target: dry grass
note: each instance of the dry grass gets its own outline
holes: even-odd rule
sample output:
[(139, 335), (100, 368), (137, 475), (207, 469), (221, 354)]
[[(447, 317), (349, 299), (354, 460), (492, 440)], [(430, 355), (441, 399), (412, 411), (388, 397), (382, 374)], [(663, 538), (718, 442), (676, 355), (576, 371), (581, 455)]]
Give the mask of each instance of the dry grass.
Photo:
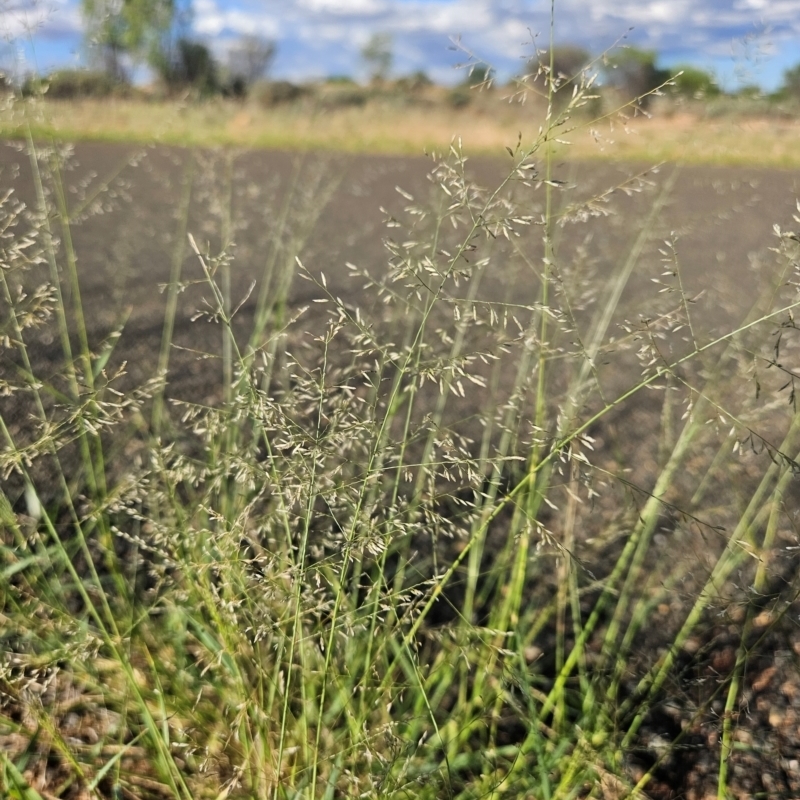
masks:
[[(201, 103), (144, 102), (140, 100), (86, 100), (70, 103), (53, 101), (16, 104), (0, 113), (0, 136), (19, 136), (29, 123), (36, 137), (54, 136), (60, 140), (132, 141), (195, 146), (231, 145), (240, 147), (398, 154), (414, 154), (446, 150), (453, 138), (460, 135), (471, 153), (498, 154), (521, 133), (524, 146), (536, 140), (545, 115), (536, 104), (520, 105), (503, 101), (499, 90), (494, 96), (483, 94), (467, 108), (455, 109), (444, 104), (418, 105), (386, 102), (324, 110), (301, 104), (265, 109), (256, 105), (217, 100)], [(572, 158), (638, 161), (668, 160), (692, 164), (743, 165), (786, 168), (800, 166), (800, 152), (795, 148), (800, 121), (771, 119), (705, 119), (690, 113), (648, 116), (613, 113), (599, 121), (572, 119), (558, 135), (569, 141)]]

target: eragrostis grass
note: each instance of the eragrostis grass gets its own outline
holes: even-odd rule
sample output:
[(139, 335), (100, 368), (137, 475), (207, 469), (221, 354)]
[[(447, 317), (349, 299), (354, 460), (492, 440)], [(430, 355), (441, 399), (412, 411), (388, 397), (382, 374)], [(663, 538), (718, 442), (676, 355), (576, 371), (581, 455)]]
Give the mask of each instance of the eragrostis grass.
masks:
[[(683, 289), (677, 236), (661, 245), (661, 274), (646, 317), (618, 329), (619, 305), (674, 182), (667, 174), (626, 257), (600, 277), (561, 257), (560, 228), (606, 211), (609, 193), (576, 203), (553, 175), (552, 143), (592, 92), (589, 78), (548, 76), (552, 114), (535, 141), (510, 147), (506, 178), (488, 189), (471, 180), (460, 142), (434, 164), (430, 202), (407, 195), (404, 215), (388, 219), (387, 264), (350, 266), (364, 288), (363, 308), (347, 304), (330, 291), (324, 273), (296, 261), (291, 248), (275, 247), (250, 295), (234, 298), (230, 186), (219, 196), (221, 250), (209, 251), (189, 229), (189, 208), (200, 179), (194, 159), (185, 172), (161, 343), (153, 380), (132, 390), (113, 355), (124, 325), (102, 342), (89, 341), (70, 229), (75, 213), (65, 189), (63, 151), (26, 141), (37, 205), (27, 209), (8, 193), (2, 203), (3, 366), (2, 621), (0, 781), (9, 797), (496, 798), (640, 797), (663, 771), (678, 768), (688, 738), (714, 720), (717, 796), (729, 797), (736, 727), (747, 667), (768, 627), (777, 627), (796, 598), (796, 580), (777, 581), (793, 563), (792, 488), (800, 432), (793, 395), (798, 237), (776, 230), (775, 279), (734, 331), (703, 341), (693, 324), (703, 307)], [(205, 298), (195, 324), (213, 326), (220, 339), (216, 403), (178, 402), (169, 395), (174, 321), (182, 290), (200, 280)], [(722, 616), (736, 632), (733, 656), (712, 682), (685, 682), (686, 664), (711, 621)], [(615, 434), (656, 444), (631, 474), (615, 466)], [(57, 374), (37, 374), (30, 344), (46, 327), (62, 357)], [(530, 278), (498, 298), (486, 289), (493, 273), (514, 264)], [(315, 286), (314, 312), (289, 304), (293, 270)], [(651, 720), (677, 706), (688, 724), (655, 742)], [(655, 430), (625, 428), (642, 403), (659, 408)], [(616, 382), (634, 376), (622, 391), (609, 386), (603, 361), (618, 358)], [(22, 430), (7, 423), (10, 404), (29, 415)], [(642, 193), (649, 176), (637, 174), (618, 189)], [(276, 238), (293, 224), (289, 213), (276, 224)], [(530, 228), (541, 234), (542, 248), (530, 250)]]

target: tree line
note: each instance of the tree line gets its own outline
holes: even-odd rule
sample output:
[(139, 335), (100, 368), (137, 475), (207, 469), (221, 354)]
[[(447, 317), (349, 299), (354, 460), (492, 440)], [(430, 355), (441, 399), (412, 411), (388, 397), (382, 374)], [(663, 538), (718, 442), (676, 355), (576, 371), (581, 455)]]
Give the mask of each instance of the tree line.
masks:
[[(141, 65), (148, 66), (168, 91), (190, 89), (200, 95), (223, 94), (236, 97), (244, 97), (253, 85), (267, 76), (277, 51), (276, 42), (253, 34), (242, 36), (229, 46), (221, 63), (206, 44), (191, 35), (191, 0), (81, 0), (87, 48), (95, 68), (94, 80), (104, 82), (102, 89), (130, 83), (133, 72)], [(698, 99), (712, 98), (723, 93), (711, 73), (692, 65), (684, 65), (668, 69), (659, 66), (657, 52), (630, 46), (596, 57), (582, 47), (564, 45), (553, 48), (553, 53), (541, 51), (528, 63), (525, 75), (516, 77), (542, 87), (549, 76), (556, 87), (577, 80), (584, 70), (599, 73), (601, 85), (619, 92), (625, 99), (642, 98), (645, 105), (659, 92)], [(361, 61), (372, 84), (384, 84), (391, 78), (393, 61), (392, 37), (385, 33), (377, 33), (361, 49)], [(800, 98), (800, 68), (800, 64), (785, 73), (783, 85), (771, 96), (777, 99)], [(473, 64), (463, 84), (490, 83), (493, 77), (490, 67)], [(400, 85), (427, 85), (432, 82), (420, 71), (396, 81)], [(69, 90), (81, 94), (80, 82), (88, 80), (71, 70)], [(740, 94), (757, 94), (757, 87), (745, 87)]]
[(192, 88), (201, 94), (221, 93), (236, 96), (244, 96), (250, 86), (267, 74), (276, 53), (276, 43), (253, 34), (241, 36), (228, 50), (224, 65), (220, 63), (207, 45), (191, 36), (191, 6), (189, 0), (82, 0), (86, 42), (93, 63), (110, 80), (120, 84), (129, 83), (133, 70), (140, 65), (147, 65), (168, 89)]

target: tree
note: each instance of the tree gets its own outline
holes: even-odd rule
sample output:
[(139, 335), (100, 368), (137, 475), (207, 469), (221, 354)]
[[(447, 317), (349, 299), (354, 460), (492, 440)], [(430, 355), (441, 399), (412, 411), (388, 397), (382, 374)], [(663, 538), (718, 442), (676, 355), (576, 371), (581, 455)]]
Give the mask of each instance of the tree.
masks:
[(639, 99), (642, 105), (649, 104), (652, 92), (669, 80), (670, 75), (668, 71), (656, 67), (656, 61), (657, 55), (655, 51), (645, 50), (630, 46), (627, 46), (607, 57), (605, 71), (607, 83), (617, 89), (628, 102)]
[(89, 44), (99, 55), (99, 59), (106, 72), (116, 80), (125, 80), (127, 76), (123, 57), (128, 56), (135, 60), (143, 60), (152, 65), (157, 61), (163, 49), (164, 39), (172, 27), (176, 17), (176, 0), (82, 0), (82, 11), (86, 26), (86, 36)]
[(266, 40), (256, 35), (249, 34), (241, 37), (231, 48), (228, 53), (227, 64), (232, 89), (235, 94), (245, 94), (248, 88), (261, 79), (265, 77), (269, 70), (276, 54), (276, 46), (274, 42)]
[(204, 44), (184, 37), (178, 40), (174, 53), (170, 59), (162, 63), (159, 69), (162, 79), (170, 88), (191, 88), (203, 95), (212, 94), (220, 89), (217, 63), (208, 47)]
[(713, 76), (704, 70), (688, 65), (673, 68), (668, 71), (675, 76), (672, 80), (671, 93), (696, 99), (700, 99), (720, 95), (720, 90)]
[(795, 98), (800, 99), (800, 63), (784, 72), (784, 80), (781, 89), (781, 93)]
[(375, 33), (368, 41), (361, 50), (361, 57), (365, 64), (371, 82), (381, 82), (387, 80), (393, 62), (392, 39), (390, 34), (382, 33)]
[[(591, 54), (581, 47), (567, 44), (553, 47), (552, 61), (553, 77), (556, 86), (560, 85), (567, 81), (574, 80), (592, 61)], [(550, 69), (551, 58), (549, 50), (542, 50), (528, 64), (528, 72), (537, 76), (534, 80), (540, 80), (545, 71)]]

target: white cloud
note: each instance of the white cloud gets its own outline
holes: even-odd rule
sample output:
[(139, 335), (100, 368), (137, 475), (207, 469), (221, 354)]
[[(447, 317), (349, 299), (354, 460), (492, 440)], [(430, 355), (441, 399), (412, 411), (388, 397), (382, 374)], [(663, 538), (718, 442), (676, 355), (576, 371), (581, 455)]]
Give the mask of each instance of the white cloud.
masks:
[(341, 16), (374, 15), (390, 10), (392, 4), (385, 0), (301, 0), (297, 4), (298, 8), (311, 13), (327, 13)]
[(74, 5), (68, 4), (67, 0), (54, 0), (44, 3), (27, 0), (17, 0), (0, 4), (0, 38), (11, 39), (28, 38), (34, 36), (43, 36), (50, 37), (78, 33), (82, 31), (83, 27), (80, 12)]
[[(532, 33), (539, 48), (547, 46), (550, 4), (541, 0), (192, 0), (194, 32), (216, 46), (239, 35), (254, 33), (279, 42), (277, 72), (285, 63), (287, 72), (299, 79), (304, 68), (308, 74), (357, 69), (361, 45), (374, 32), (388, 32), (394, 36), (397, 71), (425, 69), (438, 76), (447, 73), (448, 65), (465, 57), (448, 51), (449, 39), (461, 35), (463, 45), (507, 74), (517, 70), (520, 58), (530, 54)], [(619, 40), (700, 62), (734, 52), (737, 43), (765, 34), (788, 50), (800, 37), (800, 0), (556, 0), (556, 38), (600, 53)], [(31, 31), (50, 38), (81, 33), (80, 0), (0, 0), (0, 35), (8, 38), (27, 37)]]
[(221, 9), (215, 0), (194, 0), (193, 8), (194, 14), (194, 29), (197, 34), (214, 38), (225, 32), (229, 32), (241, 34), (256, 34), (269, 38), (276, 38), (280, 33), (280, 25), (278, 19), (272, 15), (235, 8)]

